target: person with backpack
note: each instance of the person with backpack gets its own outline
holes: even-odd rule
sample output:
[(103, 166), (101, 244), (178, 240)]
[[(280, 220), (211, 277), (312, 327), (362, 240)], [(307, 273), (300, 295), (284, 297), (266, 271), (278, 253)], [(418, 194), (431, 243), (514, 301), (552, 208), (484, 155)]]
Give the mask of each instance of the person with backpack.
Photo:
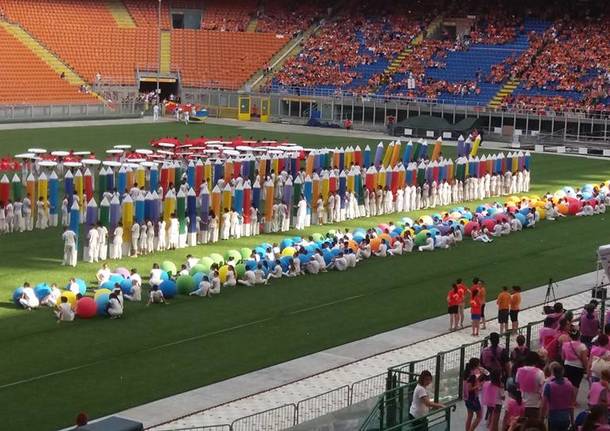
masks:
[(576, 400), (577, 390), (564, 375), (564, 367), (560, 364), (555, 362), (551, 364), (552, 376), (551, 380), (545, 385), (543, 392), (543, 400), (541, 417), (547, 416), (548, 426), (549, 430), (558, 431), (568, 431), (574, 422), (574, 407)]
[(480, 359), (481, 365), (491, 373), (497, 372), (500, 377), (502, 382), (505, 382), (510, 370), (510, 365), (508, 355), (505, 349), (499, 346), (500, 336), (497, 332), (492, 332), (489, 337), (490, 346), (486, 347), (481, 353)]
[(584, 306), (584, 310), (581, 314), (579, 321), (579, 328), (581, 335), (580, 340), (589, 348), (591, 349), (592, 341), (599, 333), (600, 328), (600, 324), (599, 319), (595, 310), (596, 306), (594, 303), (589, 303)]
[(566, 377), (577, 390), (578, 390), (584, 374), (586, 373), (589, 361), (589, 357), (588, 350), (585, 344), (580, 341), (580, 333), (576, 330), (570, 331), (570, 340), (563, 342), (561, 350), (561, 356), (564, 362), (565, 374)]
[(544, 372), (538, 366), (540, 362), (540, 356), (535, 352), (530, 351), (525, 360), (525, 365), (518, 370), (516, 374), (515, 381), (522, 395), (523, 403), (525, 410), (524, 415), (529, 418), (538, 418), (542, 395), (542, 391), (545, 380)]
[(526, 344), (526, 340), (525, 336), (520, 334), (516, 337), (516, 341), (517, 345), (513, 350), (510, 355), (511, 369), (511, 376), (514, 381), (517, 370), (524, 365), (526, 358), (530, 351)]
[(548, 338), (546, 343), (545, 343), (542, 349), (546, 357), (547, 362), (558, 362), (562, 360), (561, 354), (562, 346), (564, 342), (570, 341), (570, 335), (569, 335), (571, 327), (570, 321), (564, 318), (559, 321), (559, 325), (554, 337), (549, 340)]

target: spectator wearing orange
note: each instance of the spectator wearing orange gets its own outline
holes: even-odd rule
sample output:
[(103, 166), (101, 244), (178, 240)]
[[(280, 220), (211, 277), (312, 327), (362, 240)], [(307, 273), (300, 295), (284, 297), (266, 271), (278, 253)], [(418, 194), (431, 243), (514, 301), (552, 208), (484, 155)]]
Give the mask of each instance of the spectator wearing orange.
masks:
[(462, 278), (457, 278), (456, 283), (460, 292), (462, 296), (462, 301), (459, 306), (458, 308), (459, 322), (460, 327), (463, 328), (464, 319), (464, 315), (465, 301), (467, 296), (468, 290), (467, 286), (464, 284)]
[(472, 332), (472, 336), (479, 336), (479, 331), (481, 319), (481, 313), (482, 309), (481, 308), (482, 304), (479, 295), (479, 291), (479, 289), (471, 290), (471, 295), (470, 304), (471, 310)]
[(501, 291), (496, 300), (496, 302), (498, 309), (498, 321), (500, 328), (500, 333), (503, 334), (508, 331), (508, 324), (509, 314), (511, 302), (511, 295), (508, 291), (508, 286), (503, 286)]
[(449, 331), (457, 330), (458, 328), (459, 318), (458, 314), (459, 306), (463, 302), (463, 298), (457, 284), (454, 283), (450, 291), (448, 292), (447, 297), (449, 320), (450, 324)]
[(513, 286), (512, 291), (510, 297), (510, 318), (512, 326), (512, 332), (516, 333), (519, 325), (518, 321), (518, 317), (520, 309), (521, 303), (521, 290), (520, 286)]

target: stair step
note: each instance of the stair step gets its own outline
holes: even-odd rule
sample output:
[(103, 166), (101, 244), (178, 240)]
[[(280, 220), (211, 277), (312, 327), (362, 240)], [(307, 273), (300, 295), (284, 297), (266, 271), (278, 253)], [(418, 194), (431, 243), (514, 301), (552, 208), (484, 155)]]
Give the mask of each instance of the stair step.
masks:
[(136, 28), (136, 24), (128, 10), (124, 4), (121, 0), (106, 0), (106, 5), (114, 19), (116, 23), (119, 28)]
[(160, 72), (164, 74), (169, 74), (171, 70), (171, 31), (161, 31), (160, 64)]
[(246, 32), (256, 32), (257, 25), (258, 21), (257, 18), (254, 18), (250, 20), (246, 28)]
[(26, 46), (59, 75), (64, 72), (65, 76), (65, 80), (73, 85), (81, 85), (85, 84), (85, 81), (75, 73), (66, 65), (62, 62), (52, 53), (39, 43), (28, 33), (19, 26), (4, 22), (0, 22), (0, 25), (6, 29), (10, 34)]

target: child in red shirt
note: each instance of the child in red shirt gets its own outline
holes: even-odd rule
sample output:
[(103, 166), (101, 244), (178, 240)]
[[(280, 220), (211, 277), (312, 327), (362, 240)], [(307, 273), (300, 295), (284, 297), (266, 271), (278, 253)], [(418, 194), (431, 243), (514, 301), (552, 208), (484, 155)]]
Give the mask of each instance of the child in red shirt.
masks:
[(456, 284), (453, 284), (452, 287), (447, 296), (448, 309), (450, 324), (449, 332), (458, 329), (459, 318), (458, 313), (460, 304), (463, 303), (463, 297)]
[(478, 289), (472, 289), (471, 292), (471, 297), (470, 304), (471, 310), (472, 332), (472, 336), (479, 336), (479, 331), (481, 316), (481, 302), (478, 296)]

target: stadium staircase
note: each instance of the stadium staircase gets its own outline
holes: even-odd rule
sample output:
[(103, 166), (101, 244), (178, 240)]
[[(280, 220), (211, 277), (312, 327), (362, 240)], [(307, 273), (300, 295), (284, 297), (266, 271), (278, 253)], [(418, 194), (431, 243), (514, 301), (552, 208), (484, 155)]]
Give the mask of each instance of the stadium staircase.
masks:
[(161, 31), (160, 62), (160, 73), (165, 75), (170, 73), (171, 69), (171, 31)]
[(432, 35), (438, 30), (442, 23), (444, 17), (440, 16), (431, 22), (425, 31), (419, 34), (411, 41), (409, 45), (404, 48), (390, 63), (383, 73), (381, 81), (382, 84), (386, 84), (391, 76), (395, 73), (397, 69), (405, 58), (411, 54), (413, 50), (413, 46), (420, 44), (428, 35)]
[(121, 0), (107, 0), (106, 4), (118, 27), (123, 29), (127, 29), (136, 28), (136, 24), (128, 10), (124, 4)]
[(258, 23), (258, 19), (256, 18), (252, 18), (249, 22), (246, 28), (246, 32), (256, 32), (257, 25)]
[(60, 75), (66, 69), (59, 70), (52, 67), (20, 39), (15, 35), (16, 31), (12, 24), (0, 20), (0, 49), (2, 50), (3, 60), (0, 64), (0, 104), (63, 104), (67, 103), (88, 104), (99, 104), (99, 100), (95, 95), (83, 93), (78, 85), (81, 82), (72, 75), (66, 75), (66, 79), (62, 79)]
[(13, 24), (6, 21), (0, 21), (0, 26), (24, 45), (28, 48), (39, 58), (53, 70), (55, 71), (58, 76), (64, 73), (65, 75), (64, 79), (70, 84), (75, 86), (86, 85), (88, 84), (66, 64), (61, 61), (58, 57), (30, 35), (30, 34), (17, 24)]
[(501, 105), (504, 99), (512, 94), (519, 85), (520, 81), (516, 78), (510, 78), (502, 87), (498, 92), (493, 98), (488, 105), (489, 108), (498, 109)]
[(284, 63), (290, 59), (298, 55), (305, 44), (308, 38), (317, 33), (321, 27), (321, 23), (314, 23), (302, 33), (285, 44), (283, 48), (278, 51), (271, 59), (268, 64), (271, 66), (271, 73), (267, 74), (266, 75), (264, 69), (259, 69), (244, 85), (243, 89), (250, 88), (253, 90), (257, 90), (263, 87), (271, 81), (275, 72), (281, 69)]

